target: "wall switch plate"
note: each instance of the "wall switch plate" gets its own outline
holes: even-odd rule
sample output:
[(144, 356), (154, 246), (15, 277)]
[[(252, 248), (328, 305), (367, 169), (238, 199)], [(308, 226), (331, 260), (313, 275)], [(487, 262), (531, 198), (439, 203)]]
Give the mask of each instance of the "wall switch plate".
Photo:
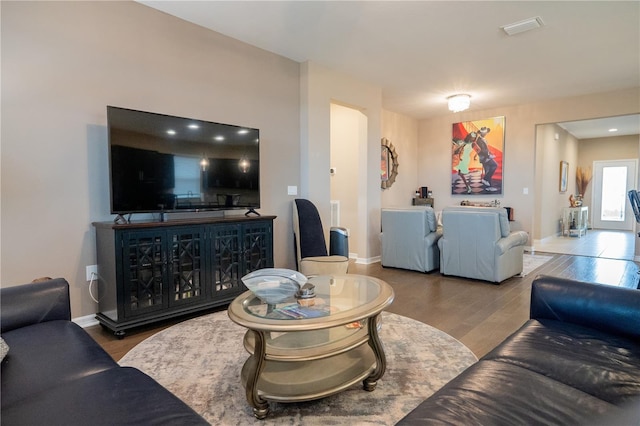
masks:
[(98, 270), (98, 265), (88, 265), (90, 266), (86, 266), (86, 281), (91, 281), (93, 276), (94, 273), (96, 278), (97, 278)]
[(287, 190), (288, 195), (297, 195), (297, 186), (289, 186), (288, 185)]
[(527, 187), (524, 187), (523, 190), (523, 195), (528, 195), (529, 191)]

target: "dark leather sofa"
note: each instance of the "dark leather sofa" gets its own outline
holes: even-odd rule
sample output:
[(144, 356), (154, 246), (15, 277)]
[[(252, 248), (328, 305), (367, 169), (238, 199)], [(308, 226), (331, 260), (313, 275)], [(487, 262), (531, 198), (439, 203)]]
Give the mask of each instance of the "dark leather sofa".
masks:
[(586, 283), (540, 275), (533, 283), (531, 297), (530, 320), (501, 344), (422, 403), (397, 424), (403, 425), (606, 425), (640, 425), (640, 290)]
[(187, 405), (151, 378), (137, 369), (119, 366), (81, 327), (71, 321), (68, 283), (63, 278), (0, 289), (0, 314), (1, 334), (10, 349), (1, 364), (1, 421), (3, 426), (18, 425), (203, 425), (209, 424)]

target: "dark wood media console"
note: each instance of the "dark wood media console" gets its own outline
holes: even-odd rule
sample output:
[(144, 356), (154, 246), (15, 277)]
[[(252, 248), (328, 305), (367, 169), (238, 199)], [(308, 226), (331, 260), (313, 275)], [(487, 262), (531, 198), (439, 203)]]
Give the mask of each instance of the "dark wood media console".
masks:
[(252, 271), (273, 266), (273, 221), (276, 216), (262, 216), (258, 217), (232, 216), (234, 217), (117, 224), (110, 222), (97, 222), (92, 224), (96, 228), (99, 312), (95, 316), (101, 325), (114, 332), (116, 336), (123, 337), (128, 329), (228, 304), (238, 295), (247, 290), (239, 278)]

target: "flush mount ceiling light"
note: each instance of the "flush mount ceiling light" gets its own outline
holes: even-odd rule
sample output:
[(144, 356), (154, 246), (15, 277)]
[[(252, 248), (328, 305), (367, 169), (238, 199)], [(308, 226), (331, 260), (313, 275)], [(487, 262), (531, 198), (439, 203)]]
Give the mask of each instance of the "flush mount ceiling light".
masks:
[(541, 17), (537, 17), (531, 18), (521, 21), (503, 26), (501, 28), (506, 34), (510, 36), (527, 31), (542, 27), (544, 24)]
[(447, 97), (449, 110), (453, 112), (460, 112), (465, 110), (469, 108), (470, 104), (470, 95), (466, 94), (458, 94)]
[(202, 160), (201, 158), (200, 164), (202, 171), (206, 171), (208, 168), (209, 164), (210, 164), (208, 159), (204, 153), (203, 152)]

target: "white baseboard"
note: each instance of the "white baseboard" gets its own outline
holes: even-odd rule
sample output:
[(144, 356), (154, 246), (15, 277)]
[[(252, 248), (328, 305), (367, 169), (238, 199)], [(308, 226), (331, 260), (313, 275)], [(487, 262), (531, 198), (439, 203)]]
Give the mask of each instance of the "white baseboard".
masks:
[(381, 261), (381, 257), (379, 256), (375, 256), (371, 258), (357, 258), (355, 263), (358, 264), (364, 264), (366, 265), (376, 263)]
[(80, 326), (80, 327), (85, 328), (99, 324), (95, 317), (95, 313), (91, 315), (83, 316), (81, 317), (73, 318), (72, 321)]

